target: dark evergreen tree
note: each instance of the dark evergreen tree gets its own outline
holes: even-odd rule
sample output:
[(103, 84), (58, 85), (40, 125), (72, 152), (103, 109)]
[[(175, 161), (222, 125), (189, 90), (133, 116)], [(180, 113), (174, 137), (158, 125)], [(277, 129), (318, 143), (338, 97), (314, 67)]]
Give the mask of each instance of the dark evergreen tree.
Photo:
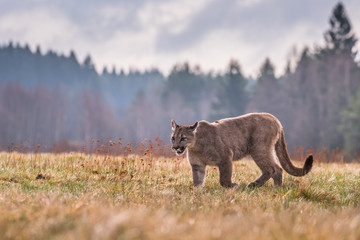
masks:
[(173, 93), (180, 96), (186, 105), (191, 106), (196, 106), (199, 100), (200, 100), (202, 87), (204, 86), (204, 82), (200, 72), (198, 71), (196, 74), (195, 69), (191, 69), (188, 63), (178, 64), (174, 66), (171, 72), (165, 85), (163, 94), (163, 98), (165, 102), (170, 98)]
[(342, 111), (341, 115), (342, 117), (340, 128), (344, 135), (344, 147), (347, 153), (353, 154), (355, 153), (360, 154), (360, 98), (360, 88), (359, 88), (356, 95), (352, 98), (348, 107)]
[(317, 70), (316, 65), (316, 61), (313, 57), (308, 48), (305, 48), (301, 54), (300, 59), (297, 63), (294, 71), (284, 76), (282, 89), (283, 89), (281, 97), (282, 111), (279, 117), (280, 118), (285, 129), (289, 129), (285, 134), (290, 147), (299, 146), (309, 147), (318, 146), (320, 142), (319, 133), (321, 130), (319, 124), (319, 106), (317, 97), (320, 95), (316, 93), (317, 88), (314, 87), (316, 79), (316, 74)]
[(345, 10), (344, 6), (340, 1), (335, 7), (332, 15), (329, 21), (331, 28), (325, 34), (325, 39), (329, 47), (335, 50), (341, 50), (351, 52), (357, 40), (354, 33), (352, 31), (351, 25)]
[[(113, 66), (111, 73), (112, 76), (116, 76), (117, 75), (116, 68), (117, 67)], [(123, 73), (123, 69), (122, 72)], [(123, 74), (123, 75), (124, 75), (125, 74)]]
[(106, 66), (104, 66), (102, 73), (103, 76), (108, 75), (109, 75), (109, 74), (108, 70)]
[(94, 68), (94, 64), (90, 55), (87, 55), (84, 60), (83, 65), (85, 68), (93, 69)]
[(327, 47), (321, 50), (316, 55), (318, 70), (317, 74), (318, 76), (315, 80), (315, 85), (318, 89), (319, 99), (318, 103), (320, 108), (319, 120), (323, 122), (320, 130), (322, 143), (327, 147), (332, 149), (338, 147), (343, 147), (344, 141), (343, 133), (338, 129), (341, 122), (341, 117), (340, 112), (350, 103), (350, 99), (354, 96), (359, 85), (360, 81), (358, 73), (359, 70), (355, 58), (354, 46), (356, 42), (356, 38), (352, 31), (351, 26), (344, 7), (342, 3), (338, 3), (334, 9), (330, 21), (330, 29), (325, 33), (325, 38), (327, 42)]
[(259, 76), (256, 83), (252, 100), (249, 106), (249, 111), (256, 112), (268, 112), (278, 117), (280, 116), (281, 108), (280, 95), (282, 91), (279, 81), (276, 77), (274, 71), (274, 67), (270, 60), (267, 58), (261, 67)]
[(240, 64), (235, 60), (231, 60), (228, 67), (227, 71), (225, 75), (218, 78), (220, 83), (218, 90), (216, 94), (216, 99), (212, 106), (212, 112), (210, 118), (212, 120), (214, 120), (228, 117), (232, 117), (244, 114), (245, 112), (250, 98), (249, 93), (246, 89), (248, 82), (241, 72)]
[(41, 51), (40, 46), (37, 46), (36, 49), (36, 55), (40, 55), (39, 56), (41, 55)]
[(76, 54), (72, 49), (70, 52), (70, 53), (69, 57), (70, 61), (76, 65), (79, 65), (79, 63), (77, 59)]

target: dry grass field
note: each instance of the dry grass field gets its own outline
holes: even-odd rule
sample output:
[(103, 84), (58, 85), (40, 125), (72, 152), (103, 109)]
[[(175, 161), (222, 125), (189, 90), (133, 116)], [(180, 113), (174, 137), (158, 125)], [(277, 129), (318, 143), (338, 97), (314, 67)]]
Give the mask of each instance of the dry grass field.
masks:
[[(185, 158), (169, 157), (153, 157), (151, 153), (136, 155), (128, 154), (124, 155), (67, 153), (48, 154), (44, 153), (0, 153), (0, 239), (337, 239), (360, 239), (360, 163), (320, 163), (315, 159), (314, 167), (311, 173), (304, 177), (296, 178), (284, 173), (284, 187), (275, 189), (270, 181), (264, 187), (249, 190), (246, 185), (260, 174), (259, 170), (251, 160), (245, 160), (235, 163), (233, 179), (240, 187), (236, 189), (225, 189), (219, 185), (217, 168), (208, 168), (205, 186), (201, 189), (193, 189), (191, 170)], [(298, 166), (303, 163), (295, 162)]]

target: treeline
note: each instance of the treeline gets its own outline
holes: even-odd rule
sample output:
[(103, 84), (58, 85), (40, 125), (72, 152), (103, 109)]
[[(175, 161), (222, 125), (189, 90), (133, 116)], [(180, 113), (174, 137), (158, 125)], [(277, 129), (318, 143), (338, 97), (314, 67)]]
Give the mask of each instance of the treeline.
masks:
[(286, 72), (278, 78), (274, 73), (274, 64), (267, 58), (260, 68), (259, 75), (254, 79), (243, 75), (239, 62), (232, 59), (223, 73), (203, 72), (199, 66), (191, 66), (187, 63), (176, 64), (167, 77), (155, 69), (142, 72), (135, 70), (126, 71), (114, 68), (110, 71), (105, 67), (101, 75), (97, 73), (89, 55), (81, 64), (72, 50), (67, 57), (50, 51), (43, 55), (39, 46), (34, 53), (26, 46), (21, 46), (10, 43), (0, 48), (0, 147), (5, 148), (12, 143), (20, 144), (26, 141), (49, 146), (63, 140), (79, 144), (100, 138), (114, 139), (121, 138), (125, 141), (140, 141), (158, 136), (166, 140), (170, 134), (170, 118), (176, 119), (180, 124), (190, 124), (197, 120), (204, 119), (211, 121), (222, 118), (235, 116), (250, 112), (269, 112), (278, 117), (283, 124), (290, 147), (301, 145), (307, 148), (344, 148), (349, 152), (360, 151), (360, 67), (356, 59), (356, 39), (343, 6), (340, 2), (335, 7), (330, 18), (330, 28), (325, 33), (326, 45), (313, 49), (305, 48), (292, 66), (289, 62)]

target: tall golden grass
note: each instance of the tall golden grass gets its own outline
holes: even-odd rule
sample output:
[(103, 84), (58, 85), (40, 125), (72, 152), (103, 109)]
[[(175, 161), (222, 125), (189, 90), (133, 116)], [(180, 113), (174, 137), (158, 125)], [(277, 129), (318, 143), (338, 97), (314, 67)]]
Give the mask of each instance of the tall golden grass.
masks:
[[(341, 162), (341, 153), (324, 154), (322, 158), (315, 151), (315, 161), (313, 171), (303, 178), (296, 178), (284, 173), (284, 187), (274, 188), (270, 181), (260, 188), (250, 190), (245, 186), (261, 174), (258, 168), (249, 158), (234, 164), (233, 181), (239, 184), (238, 189), (225, 189), (220, 186), (218, 170), (212, 167), (208, 167), (205, 186), (199, 189), (192, 187), (191, 169), (184, 158), (171, 155), (166, 146), (154, 140), (137, 144), (123, 144), (120, 140), (114, 141), (95, 140), (78, 152), (63, 152), (43, 153), (41, 145), (36, 152), (19, 152), (20, 147), (13, 151), (0, 153), (0, 239), (240, 239), (360, 239), (360, 164)], [(294, 158), (303, 160), (304, 150), (299, 149), (292, 154)], [(294, 162), (299, 166), (303, 162)], [(336, 154), (340, 157), (334, 160)]]

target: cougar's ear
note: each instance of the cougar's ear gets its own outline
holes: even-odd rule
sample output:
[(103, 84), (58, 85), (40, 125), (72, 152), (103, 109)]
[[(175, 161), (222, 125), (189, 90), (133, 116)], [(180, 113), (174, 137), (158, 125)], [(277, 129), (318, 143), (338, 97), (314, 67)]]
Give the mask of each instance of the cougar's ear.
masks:
[(197, 128), (198, 124), (198, 122), (195, 122), (195, 124), (191, 126), (190, 127), (191, 130), (193, 131)]
[(174, 131), (178, 126), (174, 120), (171, 120), (172, 127), (172, 131)]

